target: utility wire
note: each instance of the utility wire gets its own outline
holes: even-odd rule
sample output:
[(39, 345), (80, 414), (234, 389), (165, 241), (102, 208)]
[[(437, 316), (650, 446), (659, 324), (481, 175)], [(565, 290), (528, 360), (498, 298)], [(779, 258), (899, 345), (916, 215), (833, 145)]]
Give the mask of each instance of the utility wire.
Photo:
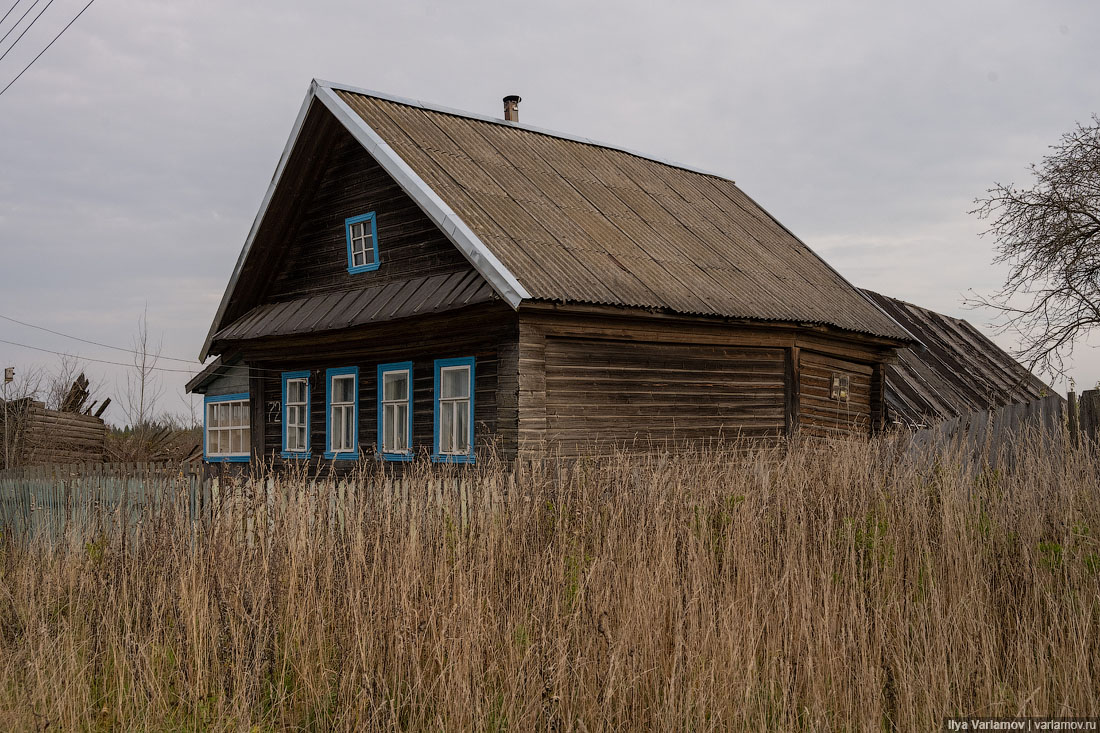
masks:
[(1, 96), (52, 46), (96, 0), (90, 0), (77, 14), (69, 23), (65, 25), (62, 29), (44, 49), (36, 55), (26, 67), (10, 82), (2, 89), (0, 89), (0, 96)]
[(0, 62), (10, 54), (12, 49), (20, 42), (27, 31), (30, 31), (42, 16), (42, 13), (47, 12), (55, 1), (51, 0), (47, 2), (30, 23), (27, 23), (22, 33), (15, 37), (15, 39), (8, 48), (8, 50), (0, 54)]
[[(194, 370), (172, 369), (164, 367), (154, 367), (158, 370), (163, 371), (189, 373), (196, 372), (206, 367), (195, 359), (183, 359), (158, 355), (154, 353), (143, 354), (143, 352), (111, 345), (74, 336), (16, 319), (0, 314), (0, 318), (20, 325), (91, 345), (141, 356), (146, 355), (154, 359), (180, 362), (193, 365)], [(3, 343), (85, 361), (132, 367), (132, 363), (118, 362), (52, 351), (47, 349), (1, 340)], [(285, 369), (265, 368), (254, 366), (247, 366), (250, 372), (261, 373), (282, 374)]]
[(12, 13), (22, 0), (16, 0), (16, 1), (0, 20), (0, 26), (5, 21), (8, 16)]
[(31, 5), (8, 31), (0, 39), (0, 43), (3, 43), (8, 37), (19, 25), (22, 21), (38, 4), (42, 0), (35, 0)]
[[(26, 327), (38, 330), (91, 345), (142, 356), (142, 352), (131, 349), (111, 345), (74, 336), (44, 327), (36, 325), (7, 316), (0, 314), (0, 319), (15, 323)], [(157, 357), (164, 360), (179, 362), (195, 365), (199, 361), (195, 359), (186, 359), (164, 356)]]
[[(12, 346), (29, 349), (54, 355), (78, 360), (133, 368), (135, 364), (129, 363), (106, 360), (60, 352), (1, 339), (0, 343), (6, 344)], [(199, 369), (189, 370), (152, 366), (145, 368), (155, 371), (180, 373), (184, 373), (194, 376)], [(150, 359), (156, 355), (150, 354)]]
[(54, 1), (55, 0), (49, 0), (46, 4), (24, 29), (8, 48), (0, 56), (0, 61), (2, 61), (41, 17)]

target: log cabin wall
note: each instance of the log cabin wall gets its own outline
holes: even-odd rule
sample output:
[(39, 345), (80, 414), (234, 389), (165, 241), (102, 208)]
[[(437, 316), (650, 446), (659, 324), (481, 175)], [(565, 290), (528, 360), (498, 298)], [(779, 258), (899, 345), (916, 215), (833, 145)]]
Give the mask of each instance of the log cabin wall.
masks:
[[(48, 409), (42, 402), (26, 399), (0, 404), (0, 412), (7, 416), (7, 421), (0, 419), (0, 427), (12, 442), (13, 466), (35, 466), (65, 463), (102, 463), (105, 459), (107, 428), (103, 420), (94, 416)], [(0, 465), (5, 457), (0, 453)]]
[[(282, 449), (282, 371), (310, 371), (310, 439), (312, 464), (329, 463), (321, 458), (326, 449), (326, 369), (358, 366), (359, 444), (364, 458), (373, 459), (377, 437), (377, 365), (388, 363), (413, 361), (412, 387), (413, 415), (412, 445), (417, 456), (430, 454), (433, 446), (434, 387), (434, 360), (438, 359), (475, 356), (474, 415), (474, 446), (479, 456), (494, 451), (507, 460), (515, 456), (517, 427), (516, 320), (514, 312), (498, 302), (439, 316), (385, 323), (366, 329), (303, 337), (265, 340), (241, 345), (241, 355), (252, 366), (253, 453), (278, 466), (288, 462), (278, 456)], [(337, 466), (349, 467), (350, 461), (334, 461)]]
[[(519, 322), (519, 455), (534, 456), (548, 451), (567, 456), (609, 452), (613, 447), (649, 451), (724, 438), (774, 439), (802, 430), (814, 436), (869, 432), (874, 417), (881, 413), (881, 397), (873, 399), (871, 377), (876, 365), (890, 357), (892, 346), (856, 335), (839, 335), (789, 324), (732, 323), (715, 320), (618, 313), (613, 309), (549, 307), (521, 308)], [(850, 398), (842, 405), (828, 401), (828, 382), (834, 369), (850, 375)]]
[[(366, 151), (344, 129), (333, 132), (334, 139), (324, 170), (284, 246), (263, 302), (280, 301), (439, 274), (470, 271), (471, 266), (459, 251)], [(376, 217), (379, 269), (369, 272), (349, 273), (345, 219), (374, 211)]]
[[(803, 434), (813, 437), (831, 437), (850, 434), (870, 434), (875, 420), (881, 412), (881, 394), (875, 400), (872, 388), (874, 370), (873, 365), (800, 349), (800, 393), (799, 429)], [(847, 396), (833, 396), (832, 382), (834, 376), (847, 379)]]

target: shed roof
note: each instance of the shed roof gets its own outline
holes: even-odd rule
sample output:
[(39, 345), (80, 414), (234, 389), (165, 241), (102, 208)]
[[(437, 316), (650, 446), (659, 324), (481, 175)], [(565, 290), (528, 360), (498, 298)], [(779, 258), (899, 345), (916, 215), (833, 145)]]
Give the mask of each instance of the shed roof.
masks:
[(239, 340), (267, 336), (281, 336), (335, 330), (425, 314), (445, 311), (453, 308), (487, 302), (496, 298), (494, 291), (476, 272), (469, 271), (414, 278), (409, 280), (259, 305), (216, 334), (215, 340)]
[(868, 290), (863, 291), (919, 340), (920, 346), (899, 349), (897, 362), (886, 366), (886, 400), (891, 419), (909, 425), (922, 425), (934, 420), (952, 418), (969, 412), (1029, 401), (1053, 392), (1049, 387), (967, 321), (942, 314)]
[(601, 143), (342, 85), (314, 81), (202, 352), (204, 359), (214, 334), (223, 329), (226, 307), (254, 237), (313, 100), (320, 101), (442, 229), (498, 294), (515, 308), (528, 299), (661, 309), (677, 313), (828, 325), (849, 331), (908, 341), (903, 329), (728, 179)]

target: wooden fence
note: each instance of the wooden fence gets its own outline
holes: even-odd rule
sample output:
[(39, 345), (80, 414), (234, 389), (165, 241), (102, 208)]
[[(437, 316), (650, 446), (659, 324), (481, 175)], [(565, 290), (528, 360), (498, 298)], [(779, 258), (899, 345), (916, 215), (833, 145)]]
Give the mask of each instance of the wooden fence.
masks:
[(142, 520), (171, 511), (195, 524), (214, 518), (236, 522), (247, 539), (262, 531), (272, 517), (294, 506), (340, 528), (349, 514), (358, 511), (397, 516), (438, 509), (452, 513), (456, 521), (466, 522), (474, 511), (491, 511), (502, 504), (515, 479), (502, 471), (458, 470), (425, 477), (403, 478), (384, 473), (370, 475), (328, 478), (292, 475), (220, 478), (205, 476), (201, 465), (161, 463), (123, 463), (115, 464), (77, 464), (0, 470), (0, 530), (21, 538), (41, 533), (55, 539), (69, 534), (89, 537), (112, 527), (135, 528)]
[(198, 517), (203, 506), (209, 504), (212, 482), (203, 479), (200, 466), (172, 464), (132, 463), (109, 464), (87, 463), (17, 468), (0, 471), (0, 526), (14, 535), (45, 530), (53, 536), (60, 536), (68, 526), (96, 526), (111, 522), (130, 524), (136, 521), (147, 508), (155, 509), (170, 501), (194, 517)]

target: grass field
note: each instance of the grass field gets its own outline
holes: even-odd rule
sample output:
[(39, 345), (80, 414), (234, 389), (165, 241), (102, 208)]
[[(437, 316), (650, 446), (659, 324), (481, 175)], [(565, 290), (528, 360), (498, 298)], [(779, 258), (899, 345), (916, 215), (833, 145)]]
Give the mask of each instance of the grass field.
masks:
[[(522, 476), (505, 505), (466, 517), (452, 504), (381, 512), (376, 502), (348, 502), (341, 526), (325, 522), (328, 486), (279, 488), (297, 498), (274, 506), (260, 540), (242, 543), (238, 510), (257, 495), (227, 505), (197, 532), (169, 507), (146, 514), (137, 533), (111, 532), (54, 546), (7, 537), (0, 544), (0, 729), (358, 730), (933, 730), (946, 715), (1096, 715), (1100, 710), (1100, 461), (1084, 450), (1066, 454), (1022, 446), (1014, 469), (967, 469), (958, 457), (897, 456), (893, 442), (881, 439), (585, 463), (563, 476)], [(434, 475), (424, 466), (410, 480), (413, 494), (427, 495)], [(490, 465), (476, 470), (481, 482), (501, 478)]]

